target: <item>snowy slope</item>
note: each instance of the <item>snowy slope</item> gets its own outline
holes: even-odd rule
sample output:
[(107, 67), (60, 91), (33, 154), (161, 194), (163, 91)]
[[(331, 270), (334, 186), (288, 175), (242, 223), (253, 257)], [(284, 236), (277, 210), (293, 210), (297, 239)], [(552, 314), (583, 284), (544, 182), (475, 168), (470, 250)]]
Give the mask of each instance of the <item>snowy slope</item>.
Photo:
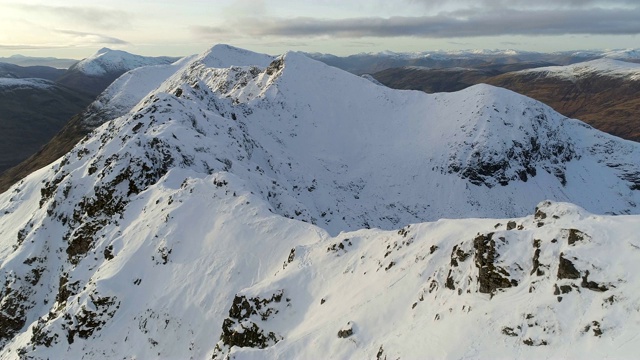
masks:
[(560, 66), (544, 67), (519, 71), (518, 73), (525, 74), (539, 74), (539, 76), (554, 77), (574, 81), (581, 78), (589, 76), (602, 76), (618, 78), (624, 78), (636, 81), (640, 80), (640, 64), (631, 63), (617, 60), (607, 59), (598, 59), (590, 61), (578, 63), (566, 66)]
[[(480, 85), (458, 93), (433, 95), (390, 89), (291, 52), (275, 59), (226, 46), (218, 46), (173, 68), (162, 67), (157, 74), (130, 73), (152, 81), (138, 103), (121, 116), (99, 127), (66, 156), (0, 195), (0, 340), (0, 357), (69, 358), (223, 358), (229, 351), (244, 358), (329, 356), (334, 358), (373, 357), (381, 350), (391, 358), (424, 355), (451, 357), (494, 355), (529, 357), (561, 351), (571, 358), (587, 350), (572, 344), (618, 348), (619, 356), (637, 349), (633, 342), (622, 345), (637, 332), (634, 264), (638, 216), (597, 216), (570, 204), (543, 203), (533, 217), (510, 220), (474, 219), (448, 220), (404, 226), (442, 218), (525, 217), (544, 199), (575, 202), (593, 213), (637, 214), (640, 195), (639, 145), (601, 133), (575, 120), (566, 119), (539, 103), (503, 89)], [(557, 279), (558, 267), (571, 270), (561, 256), (574, 264), (579, 278)], [(555, 283), (573, 288), (561, 303), (553, 293)], [(113, 94), (141, 94), (123, 79)], [(610, 310), (589, 311), (604, 302), (600, 290), (615, 303)], [(579, 333), (587, 325), (605, 333), (596, 338)], [(491, 325), (484, 337), (476, 338), (477, 324)], [(579, 316), (576, 320), (565, 314), (565, 306)], [(630, 325), (620, 325), (625, 315)]]
[(114, 50), (107, 48), (102, 48), (93, 55), (80, 61), (69, 68), (70, 71), (75, 70), (90, 76), (103, 76), (109, 73), (125, 72), (143, 66), (169, 64), (179, 59), (179, 58), (162, 56), (163, 57), (152, 57), (136, 55), (120, 50)]

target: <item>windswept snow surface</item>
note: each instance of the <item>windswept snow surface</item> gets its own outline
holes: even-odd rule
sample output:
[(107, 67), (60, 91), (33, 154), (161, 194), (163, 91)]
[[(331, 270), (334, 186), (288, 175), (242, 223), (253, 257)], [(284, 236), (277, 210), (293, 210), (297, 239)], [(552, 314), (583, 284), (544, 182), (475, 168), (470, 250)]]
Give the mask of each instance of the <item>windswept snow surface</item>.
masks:
[(640, 80), (640, 64), (633, 63), (609, 59), (599, 59), (590, 61), (578, 63), (566, 66), (558, 66), (534, 68), (520, 71), (519, 73), (523, 73), (540, 74), (541, 76), (561, 78), (573, 81), (580, 78), (593, 75), (597, 76), (618, 77), (625, 78), (636, 81)]
[(604, 213), (639, 214), (640, 190), (639, 146), (595, 130), (576, 120), (566, 119), (541, 103), (502, 89), (480, 85), (458, 93), (429, 95), (421, 92), (391, 90), (293, 52), (274, 58), (222, 45), (172, 67), (159, 67), (157, 75), (142, 69), (127, 75), (151, 80), (145, 87), (124, 78), (110, 91), (139, 97), (139, 101), (123, 114), (98, 128), (65, 156), (0, 195), (0, 358), (226, 358), (359, 358), (570, 357), (636, 354), (640, 303), (637, 297), (640, 223), (638, 215), (609, 216)]

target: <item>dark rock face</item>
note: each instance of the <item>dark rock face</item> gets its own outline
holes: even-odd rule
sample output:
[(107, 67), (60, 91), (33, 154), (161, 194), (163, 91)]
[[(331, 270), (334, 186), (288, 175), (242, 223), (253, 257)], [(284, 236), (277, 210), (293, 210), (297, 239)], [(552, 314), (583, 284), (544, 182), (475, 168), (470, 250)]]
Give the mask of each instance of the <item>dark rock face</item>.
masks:
[(495, 266), (494, 262), (496, 258), (496, 247), (493, 239), (494, 233), (490, 233), (485, 235), (478, 235), (474, 240), (473, 246), (476, 251), (474, 260), (479, 272), (478, 278), (479, 286), (479, 292), (483, 293), (494, 294), (499, 289), (517, 286), (517, 281), (508, 278), (509, 274), (507, 271), (500, 267)]
[(569, 245), (573, 245), (577, 242), (579, 242), (583, 241), (588, 238), (588, 235), (587, 235), (580, 231), (575, 229), (569, 229), (568, 239), (568, 243)]
[(557, 275), (558, 279), (580, 279), (580, 273), (575, 267), (573, 263), (569, 260), (563, 257), (563, 255), (561, 252), (559, 259), (559, 265)]
[(581, 286), (590, 290), (600, 292), (604, 292), (608, 290), (608, 287), (606, 286), (593, 281), (589, 281), (588, 278), (589, 274), (590, 274), (588, 270), (587, 270), (582, 278)]
[(353, 335), (354, 334), (353, 325), (350, 321), (345, 327), (338, 331), (337, 336), (340, 338), (347, 338)]
[(262, 349), (273, 345), (282, 340), (283, 337), (271, 331), (265, 331), (256, 324), (256, 321), (266, 321), (272, 316), (279, 313), (278, 306), (283, 300), (289, 304), (290, 299), (283, 299), (283, 290), (275, 292), (270, 298), (265, 298), (255, 297), (251, 298), (236, 295), (229, 311), (229, 316), (223, 321), (222, 328), (222, 333), (213, 355), (213, 359), (226, 358), (228, 354), (233, 346), (242, 347), (248, 347)]

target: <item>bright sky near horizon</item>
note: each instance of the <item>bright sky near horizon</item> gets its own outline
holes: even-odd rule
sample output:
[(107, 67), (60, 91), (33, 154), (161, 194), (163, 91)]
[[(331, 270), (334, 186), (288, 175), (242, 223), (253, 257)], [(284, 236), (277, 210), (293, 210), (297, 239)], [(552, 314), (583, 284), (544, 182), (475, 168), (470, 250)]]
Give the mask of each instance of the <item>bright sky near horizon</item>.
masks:
[(399, 52), (436, 50), (487, 49), (514, 49), (546, 52), (562, 50), (640, 48), (640, 0), (344, 0), (106, 0), (93, 4), (83, 0), (0, 0), (0, 56), (22, 55), (85, 58), (104, 46), (143, 55), (166, 55), (177, 56), (198, 53), (217, 43), (226, 43), (256, 51), (275, 54), (290, 50), (331, 53), (340, 55), (388, 50)]

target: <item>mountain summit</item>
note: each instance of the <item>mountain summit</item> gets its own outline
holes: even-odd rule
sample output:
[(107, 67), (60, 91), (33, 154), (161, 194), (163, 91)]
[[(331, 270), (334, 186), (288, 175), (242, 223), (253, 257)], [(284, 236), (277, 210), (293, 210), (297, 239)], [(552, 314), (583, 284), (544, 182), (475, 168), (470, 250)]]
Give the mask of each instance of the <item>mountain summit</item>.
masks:
[[(133, 90), (138, 82), (121, 82), (111, 93), (135, 92), (140, 102), (120, 107), (120, 115), (96, 129), (65, 156), (0, 195), (0, 302), (0, 354), (4, 357), (166, 358), (285, 357), (344, 357), (485, 356), (540, 356), (559, 353), (578, 357), (588, 345), (625, 354), (638, 348), (624, 343), (638, 329), (633, 292), (638, 282), (635, 270), (638, 215), (613, 217), (604, 214), (640, 214), (640, 145), (599, 132), (579, 121), (565, 118), (543, 104), (506, 90), (480, 84), (458, 93), (432, 95), (390, 89), (292, 52), (274, 58), (222, 45), (157, 72), (156, 83)], [(478, 338), (469, 335), (480, 323), (487, 326)], [(628, 327), (620, 322), (629, 315), (634, 320)]]

